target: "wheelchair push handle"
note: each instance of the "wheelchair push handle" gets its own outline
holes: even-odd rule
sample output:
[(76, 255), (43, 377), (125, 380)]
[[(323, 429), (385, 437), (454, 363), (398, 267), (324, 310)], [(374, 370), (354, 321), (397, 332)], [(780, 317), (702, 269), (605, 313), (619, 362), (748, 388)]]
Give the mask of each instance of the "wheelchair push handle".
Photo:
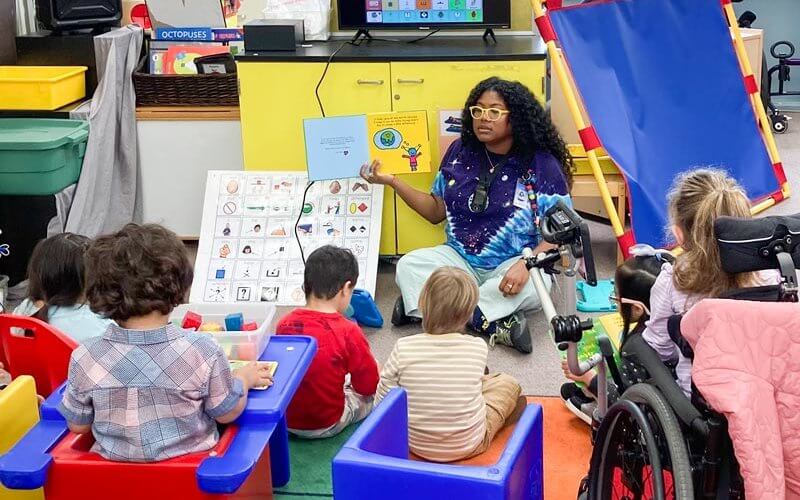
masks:
[(583, 259), (586, 282), (593, 287), (597, 282), (593, 256), (591, 246), (591, 239), (588, 225), (576, 212), (560, 199), (554, 206), (547, 210), (539, 226), (540, 233), (544, 241), (567, 249), (574, 259)]

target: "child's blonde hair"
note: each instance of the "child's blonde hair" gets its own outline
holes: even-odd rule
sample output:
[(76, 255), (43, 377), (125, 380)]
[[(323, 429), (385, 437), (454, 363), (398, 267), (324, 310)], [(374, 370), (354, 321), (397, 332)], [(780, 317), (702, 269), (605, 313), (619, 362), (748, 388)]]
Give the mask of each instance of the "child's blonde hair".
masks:
[(669, 194), (669, 214), (672, 224), (676, 225), (683, 233), (682, 254), (678, 256), (674, 269), (674, 281), (676, 288), (686, 293), (710, 297), (717, 297), (728, 290), (752, 285), (755, 280), (753, 273), (747, 273), (732, 275), (723, 271), (716, 239), (714, 235), (714, 223), (719, 216), (727, 216), (746, 218), (751, 218), (750, 205), (744, 189), (724, 171), (717, 169), (705, 168), (683, 173), (677, 177)]
[(454, 267), (442, 267), (433, 272), (422, 288), (418, 306), (423, 318), (422, 322), (424, 332), (431, 334), (440, 334), (458, 332), (465, 326), (472, 316), (478, 302), (479, 291), (475, 279), (462, 270)]

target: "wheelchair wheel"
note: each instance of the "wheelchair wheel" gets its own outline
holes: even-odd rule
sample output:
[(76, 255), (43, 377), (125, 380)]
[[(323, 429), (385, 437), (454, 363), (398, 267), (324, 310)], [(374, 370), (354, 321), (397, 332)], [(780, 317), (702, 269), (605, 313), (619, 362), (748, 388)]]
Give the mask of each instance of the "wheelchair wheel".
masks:
[(694, 498), (691, 468), (685, 441), (677, 419), (658, 390), (648, 384), (636, 384), (627, 389), (618, 402), (610, 408), (598, 432), (590, 467), (588, 498), (600, 500), (689, 500)]

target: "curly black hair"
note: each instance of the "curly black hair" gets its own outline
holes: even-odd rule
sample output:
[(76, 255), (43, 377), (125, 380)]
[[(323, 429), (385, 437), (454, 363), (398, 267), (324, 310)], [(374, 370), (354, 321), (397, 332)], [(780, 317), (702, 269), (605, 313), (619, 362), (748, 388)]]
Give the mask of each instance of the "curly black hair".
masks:
[(116, 321), (124, 321), (134, 317), (144, 316), (155, 311), (168, 315), (175, 306), (183, 303), (192, 283), (193, 271), (186, 247), (172, 231), (155, 224), (140, 225), (129, 223), (116, 233), (97, 238), (91, 245), (85, 257), (87, 273), (86, 280), (86, 297), (93, 312)]
[(475, 105), (484, 92), (495, 91), (503, 98), (509, 111), (509, 116), (513, 137), (513, 153), (527, 160), (532, 159), (536, 151), (546, 151), (553, 155), (560, 163), (568, 185), (572, 187), (572, 174), (573, 168), (572, 159), (563, 141), (547, 113), (529, 89), (521, 82), (504, 80), (497, 77), (491, 77), (480, 82), (471, 92), (462, 111), (462, 130), (461, 137), (463, 145), (473, 148), (483, 148), (473, 129), (473, 119), (468, 108)]

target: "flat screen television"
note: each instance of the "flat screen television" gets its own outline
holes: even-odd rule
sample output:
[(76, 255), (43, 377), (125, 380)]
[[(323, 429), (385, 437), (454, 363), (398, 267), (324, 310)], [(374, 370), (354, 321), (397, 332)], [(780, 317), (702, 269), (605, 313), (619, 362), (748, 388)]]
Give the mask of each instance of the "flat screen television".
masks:
[(339, 28), (343, 30), (368, 30), (389, 29), (393, 30), (420, 29), (473, 29), (510, 28), (510, 0), (337, 0)]

